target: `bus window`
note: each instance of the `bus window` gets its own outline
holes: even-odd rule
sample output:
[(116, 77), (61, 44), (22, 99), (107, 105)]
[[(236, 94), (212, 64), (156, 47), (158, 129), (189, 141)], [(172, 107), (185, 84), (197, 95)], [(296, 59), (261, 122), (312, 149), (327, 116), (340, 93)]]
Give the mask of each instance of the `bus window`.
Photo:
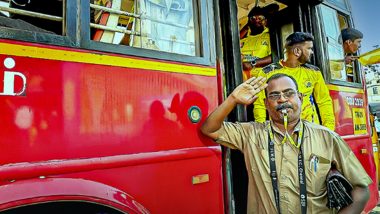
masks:
[(321, 4), (322, 17), (325, 34), (327, 42), (328, 54), (329, 61), (330, 67), (331, 79), (336, 80), (347, 81), (347, 74), (345, 69), (344, 58), (344, 54), (342, 45), (340, 41), (340, 28), (337, 13), (335, 10)]
[[(347, 81), (350, 82), (359, 82), (358, 71), (358, 65), (355, 61), (347, 65), (345, 62), (345, 66), (347, 77)], [(340, 30), (342, 30), (349, 27), (349, 25), (347, 17), (343, 15), (338, 13), (338, 18), (339, 22)], [(341, 37), (340, 40), (342, 43)], [(342, 44), (343, 46), (343, 43)]]
[[(288, 23), (281, 26), (281, 43), (283, 48), (285, 46), (285, 42), (287, 37), (294, 32), (294, 27), (293, 23)], [(282, 58), (284, 58), (284, 51), (282, 51), (281, 54)]]
[(321, 9), (323, 24), (324, 29), (327, 43), (328, 53), (330, 71), (331, 77), (330, 75), (331, 80), (336, 80), (343, 81), (359, 83), (359, 78), (356, 63), (349, 64), (345, 64), (344, 59), (345, 54), (343, 48), (341, 36), (341, 30), (349, 26), (348, 19), (345, 15), (339, 13), (335, 10), (325, 5), (320, 5)]
[(345, 15), (338, 14), (338, 17), (340, 29), (344, 29), (349, 27), (349, 26), (348, 22), (347, 17), (343, 16)]
[(65, 11), (65, 0), (52, 0), (48, 1), (32, 0), (0, 0), (0, 26), (9, 28), (13, 28), (30, 31), (54, 34), (65, 35), (65, 24), (64, 20), (63, 15)]
[(327, 2), (328, 2), (343, 9), (347, 9), (347, 5), (345, 1), (346, 0), (327, 0)]
[(193, 0), (175, 0), (171, 1), (157, 0), (95, 0), (91, 6), (91, 39), (98, 42), (117, 44), (139, 48), (147, 49), (193, 56), (200, 56), (200, 51), (197, 36), (197, 31), (194, 20), (194, 8)]

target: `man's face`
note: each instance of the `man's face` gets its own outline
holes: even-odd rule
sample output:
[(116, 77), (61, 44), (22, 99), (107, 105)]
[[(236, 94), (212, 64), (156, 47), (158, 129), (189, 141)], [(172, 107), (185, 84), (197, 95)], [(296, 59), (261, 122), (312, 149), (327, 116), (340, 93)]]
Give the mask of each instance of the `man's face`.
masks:
[(299, 120), (301, 111), (302, 99), (302, 95), (297, 91), (296, 86), (292, 80), (288, 77), (280, 77), (280, 78), (272, 80), (268, 83), (268, 87), (266, 89), (266, 93), (265, 106), (268, 111), (269, 115), (274, 122), (283, 123), (283, 114), (280, 109), (278, 109), (280, 105), (287, 104), (288, 121), (290, 122)]
[(264, 27), (266, 24), (266, 17), (263, 15), (254, 15), (250, 17), (249, 18), (249, 22), (251, 26), (253, 25), (255, 27)]
[(306, 63), (310, 63), (311, 59), (311, 57), (313, 54), (313, 42), (311, 41), (306, 41), (300, 45), (301, 53), (301, 54), (298, 60), (302, 64)]
[(357, 52), (360, 47), (361, 47), (361, 43), (362, 39), (360, 38), (356, 39), (354, 41), (350, 40), (346, 40), (347, 48), (345, 48), (349, 50), (346, 50), (346, 53), (353, 53)]

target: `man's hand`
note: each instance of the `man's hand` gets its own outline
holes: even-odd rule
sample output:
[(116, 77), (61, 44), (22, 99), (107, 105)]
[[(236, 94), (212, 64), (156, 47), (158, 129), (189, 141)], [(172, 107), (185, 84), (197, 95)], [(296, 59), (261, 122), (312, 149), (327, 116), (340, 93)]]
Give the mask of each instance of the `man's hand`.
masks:
[[(253, 69), (253, 67), (251, 63), (247, 61), (246, 60), (246, 56), (243, 54), (241, 54), (241, 58), (242, 64), (243, 72), (245, 71), (249, 73), (249, 71)], [(249, 78), (249, 75), (248, 76)]]
[(245, 104), (247, 105), (253, 103), (257, 98), (257, 94), (261, 91), (267, 87), (267, 85), (265, 82), (266, 79), (262, 77), (257, 77), (259, 78), (252, 77), (237, 87), (232, 93), (216, 110), (212, 112), (201, 127), (201, 130), (203, 134), (215, 140), (219, 138), (219, 131), (222, 125), (224, 119), (236, 106), (236, 104)]
[(345, 62), (346, 64), (350, 64), (354, 61), (358, 59), (360, 57), (347, 55), (346, 57), (345, 55)]
[(264, 90), (267, 86), (265, 82), (266, 79), (262, 77), (252, 77), (240, 85), (233, 91), (231, 95), (234, 99), (237, 104), (241, 104), (248, 105), (254, 102), (258, 97), (257, 95), (260, 91)]
[(248, 73), (255, 67), (249, 62), (243, 62), (242, 64), (243, 72), (248, 72)]
[(351, 193), (353, 201), (353, 203), (346, 207), (340, 210), (339, 210), (338, 214), (355, 214), (360, 213), (364, 210), (365, 206), (369, 199), (370, 195), (368, 187), (361, 187), (355, 186)]

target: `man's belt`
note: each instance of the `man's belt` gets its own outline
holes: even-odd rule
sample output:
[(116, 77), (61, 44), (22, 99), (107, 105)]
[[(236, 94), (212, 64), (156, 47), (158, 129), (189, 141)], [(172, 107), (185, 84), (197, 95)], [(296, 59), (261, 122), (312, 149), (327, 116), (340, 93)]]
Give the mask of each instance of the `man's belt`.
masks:
[(351, 192), (353, 188), (351, 184), (349, 182), (338, 170), (333, 167), (329, 172), (326, 180), (327, 184), (327, 194), (328, 198), (327, 207), (331, 209), (335, 208), (338, 210), (345, 207), (349, 205), (353, 202), (351, 195)]

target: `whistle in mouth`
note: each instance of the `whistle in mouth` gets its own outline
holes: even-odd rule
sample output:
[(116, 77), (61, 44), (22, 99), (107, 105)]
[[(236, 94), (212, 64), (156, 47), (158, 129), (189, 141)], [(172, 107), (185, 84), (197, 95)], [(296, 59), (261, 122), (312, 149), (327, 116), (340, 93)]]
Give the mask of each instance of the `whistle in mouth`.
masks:
[(285, 115), (287, 115), (287, 110), (286, 109), (282, 109), (281, 112)]

